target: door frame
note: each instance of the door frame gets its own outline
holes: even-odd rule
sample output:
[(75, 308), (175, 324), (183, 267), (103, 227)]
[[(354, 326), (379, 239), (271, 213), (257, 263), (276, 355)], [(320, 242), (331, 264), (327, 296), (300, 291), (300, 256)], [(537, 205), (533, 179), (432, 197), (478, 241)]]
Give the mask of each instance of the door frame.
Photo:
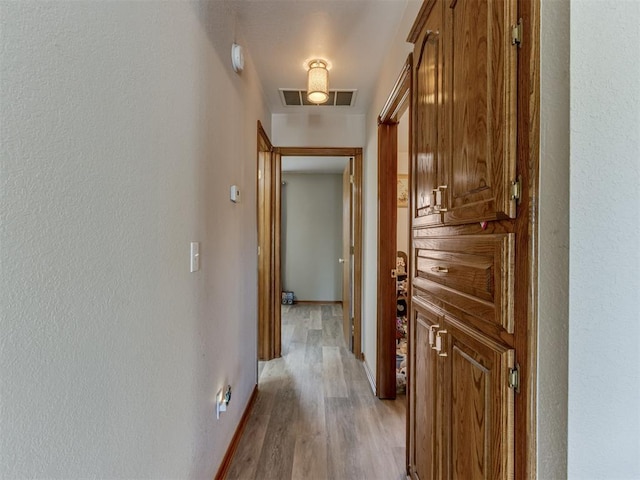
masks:
[(271, 142), (260, 121), (257, 121), (257, 217), (258, 255), (258, 311), (257, 352), (258, 360), (268, 360), (280, 356), (280, 300), (275, 298), (276, 292), (275, 288), (279, 283), (279, 269), (275, 270), (276, 258), (279, 262), (279, 248), (275, 248), (279, 241), (279, 233), (274, 228), (276, 220), (280, 216), (279, 199), (279, 190), (277, 195), (274, 187), (279, 186), (279, 159), (275, 153)]
[[(409, 54), (378, 118), (378, 222), (377, 241), (378, 251), (377, 292), (377, 350), (376, 373), (376, 395), (382, 399), (396, 399), (396, 351), (395, 342), (396, 324), (389, 321), (389, 314), (395, 315), (396, 307), (396, 280), (391, 274), (391, 270), (396, 268), (397, 244), (397, 138), (398, 124), (402, 116), (411, 106), (411, 88), (413, 64), (413, 55)], [(409, 161), (408, 177), (409, 193), (409, 212), (411, 212), (411, 166), (413, 162)], [(406, 267), (407, 273), (411, 272), (411, 259), (409, 254)], [(411, 299), (410, 282), (408, 282), (407, 308)], [(409, 130), (411, 136), (411, 111), (408, 112)], [(409, 234), (411, 230), (413, 215), (409, 215)], [(409, 158), (411, 158), (411, 141), (409, 141)]]
[[(280, 259), (281, 237), (281, 157), (286, 156), (337, 157), (335, 156), (353, 157), (353, 239), (354, 243), (353, 260), (353, 352), (356, 358), (362, 360), (362, 332), (361, 321), (362, 299), (362, 171), (363, 148), (357, 147), (272, 147), (269, 141), (270, 151), (265, 157), (264, 174), (258, 173), (258, 223), (260, 254), (258, 274), (259, 298), (258, 311), (258, 360), (268, 360), (281, 357), (281, 319), (280, 314), (281, 270)], [(258, 135), (266, 138), (266, 134), (259, 123)], [(261, 185), (265, 192), (265, 201), (261, 202)], [(259, 166), (260, 172), (260, 148), (258, 148)]]

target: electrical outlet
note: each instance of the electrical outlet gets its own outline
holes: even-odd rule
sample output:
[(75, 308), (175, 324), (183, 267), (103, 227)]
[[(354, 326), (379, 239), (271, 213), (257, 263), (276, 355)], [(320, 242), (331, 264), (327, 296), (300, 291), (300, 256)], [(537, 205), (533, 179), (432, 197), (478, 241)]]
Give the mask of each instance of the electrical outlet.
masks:
[(220, 420), (220, 412), (226, 412), (229, 403), (231, 399), (231, 388), (228, 384), (227, 387), (222, 389), (217, 393), (216, 398), (216, 418)]

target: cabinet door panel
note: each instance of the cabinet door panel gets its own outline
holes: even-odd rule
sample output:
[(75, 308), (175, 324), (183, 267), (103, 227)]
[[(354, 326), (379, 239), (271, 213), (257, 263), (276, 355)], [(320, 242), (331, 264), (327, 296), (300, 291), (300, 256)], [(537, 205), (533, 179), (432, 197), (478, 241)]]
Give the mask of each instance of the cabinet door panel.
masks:
[(413, 347), (409, 372), (409, 390), (410, 416), (412, 420), (410, 428), (410, 460), (412, 477), (416, 479), (436, 479), (437, 467), (436, 455), (438, 450), (437, 443), (437, 433), (441, 427), (437, 420), (437, 399), (438, 395), (437, 368), (438, 357), (431, 348), (429, 341), (429, 327), (439, 325), (440, 317), (419, 302), (412, 305), (411, 339)]
[(415, 155), (414, 176), (414, 197), (413, 226), (433, 225), (442, 223), (442, 216), (436, 205), (436, 197), (434, 193), (442, 180), (443, 157), (442, 112), (443, 99), (442, 94), (443, 77), (442, 24), (442, 2), (436, 2), (427, 21), (424, 34), (416, 45), (415, 58), (416, 58), (414, 84), (415, 91), (414, 148)]
[(446, 446), (444, 456), (445, 478), (461, 480), (478, 479), (513, 479), (514, 431), (513, 425), (514, 409), (513, 390), (508, 387), (509, 370), (514, 365), (514, 351), (465, 326), (461, 323), (447, 316), (442, 324), (446, 329), (446, 349), (448, 360), (445, 364), (444, 383), (445, 389), (443, 414), (447, 423), (444, 431)]
[(515, 179), (516, 139), (516, 75), (517, 47), (511, 45), (509, 26), (516, 21), (516, 0), (453, 0), (448, 11), (448, 47), (447, 94), (450, 155), (447, 182), (448, 210), (444, 215), (445, 223), (452, 224), (511, 217), (515, 217), (515, 202), (510, 197), (510, 183)]
[[(501, 234), (469, 235), (446, 237), (414, 238), (415, 256), (412, 260), (414, 267), (415, 275), (413, 280), (414, 294), (420, 296), (423, 292), (428, 296), (437, 296), (446, 309), (462, 320), (478, 319), (482, 322), (499, 328), (510, 334), (514, 332), (513, 311), (514, 266), (515, 258), (515, 234)], [(437, 303), (432, 299), (428, 299), (432, 303)]]

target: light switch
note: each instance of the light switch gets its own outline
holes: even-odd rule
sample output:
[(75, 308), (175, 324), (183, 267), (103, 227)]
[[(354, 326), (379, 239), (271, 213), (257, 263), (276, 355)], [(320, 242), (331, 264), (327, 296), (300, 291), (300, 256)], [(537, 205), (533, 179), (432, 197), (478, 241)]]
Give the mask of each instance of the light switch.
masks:
[(199, 242), (191, 242), (190, 247), (191, 245), (190, 252), (190, 272), (197, 272), (200, 268), (200, 259), (199, 246)]

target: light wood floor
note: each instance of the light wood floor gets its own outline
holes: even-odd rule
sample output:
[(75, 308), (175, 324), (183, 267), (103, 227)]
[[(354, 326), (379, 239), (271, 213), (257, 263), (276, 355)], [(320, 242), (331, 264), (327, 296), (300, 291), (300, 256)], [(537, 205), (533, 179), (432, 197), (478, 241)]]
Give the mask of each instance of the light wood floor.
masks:
[(405, 404), (403, 396), (394, 401), (380, 401), (373, 395), (361, 363), (346, 349), (342, 334), (342, 313), (340, 305), (295, 305), (282, 308), (282, 358), (260, 364), (258, 397), (226, 478), (230, 480), (298, 480), (394, 480), (405, 479)]

